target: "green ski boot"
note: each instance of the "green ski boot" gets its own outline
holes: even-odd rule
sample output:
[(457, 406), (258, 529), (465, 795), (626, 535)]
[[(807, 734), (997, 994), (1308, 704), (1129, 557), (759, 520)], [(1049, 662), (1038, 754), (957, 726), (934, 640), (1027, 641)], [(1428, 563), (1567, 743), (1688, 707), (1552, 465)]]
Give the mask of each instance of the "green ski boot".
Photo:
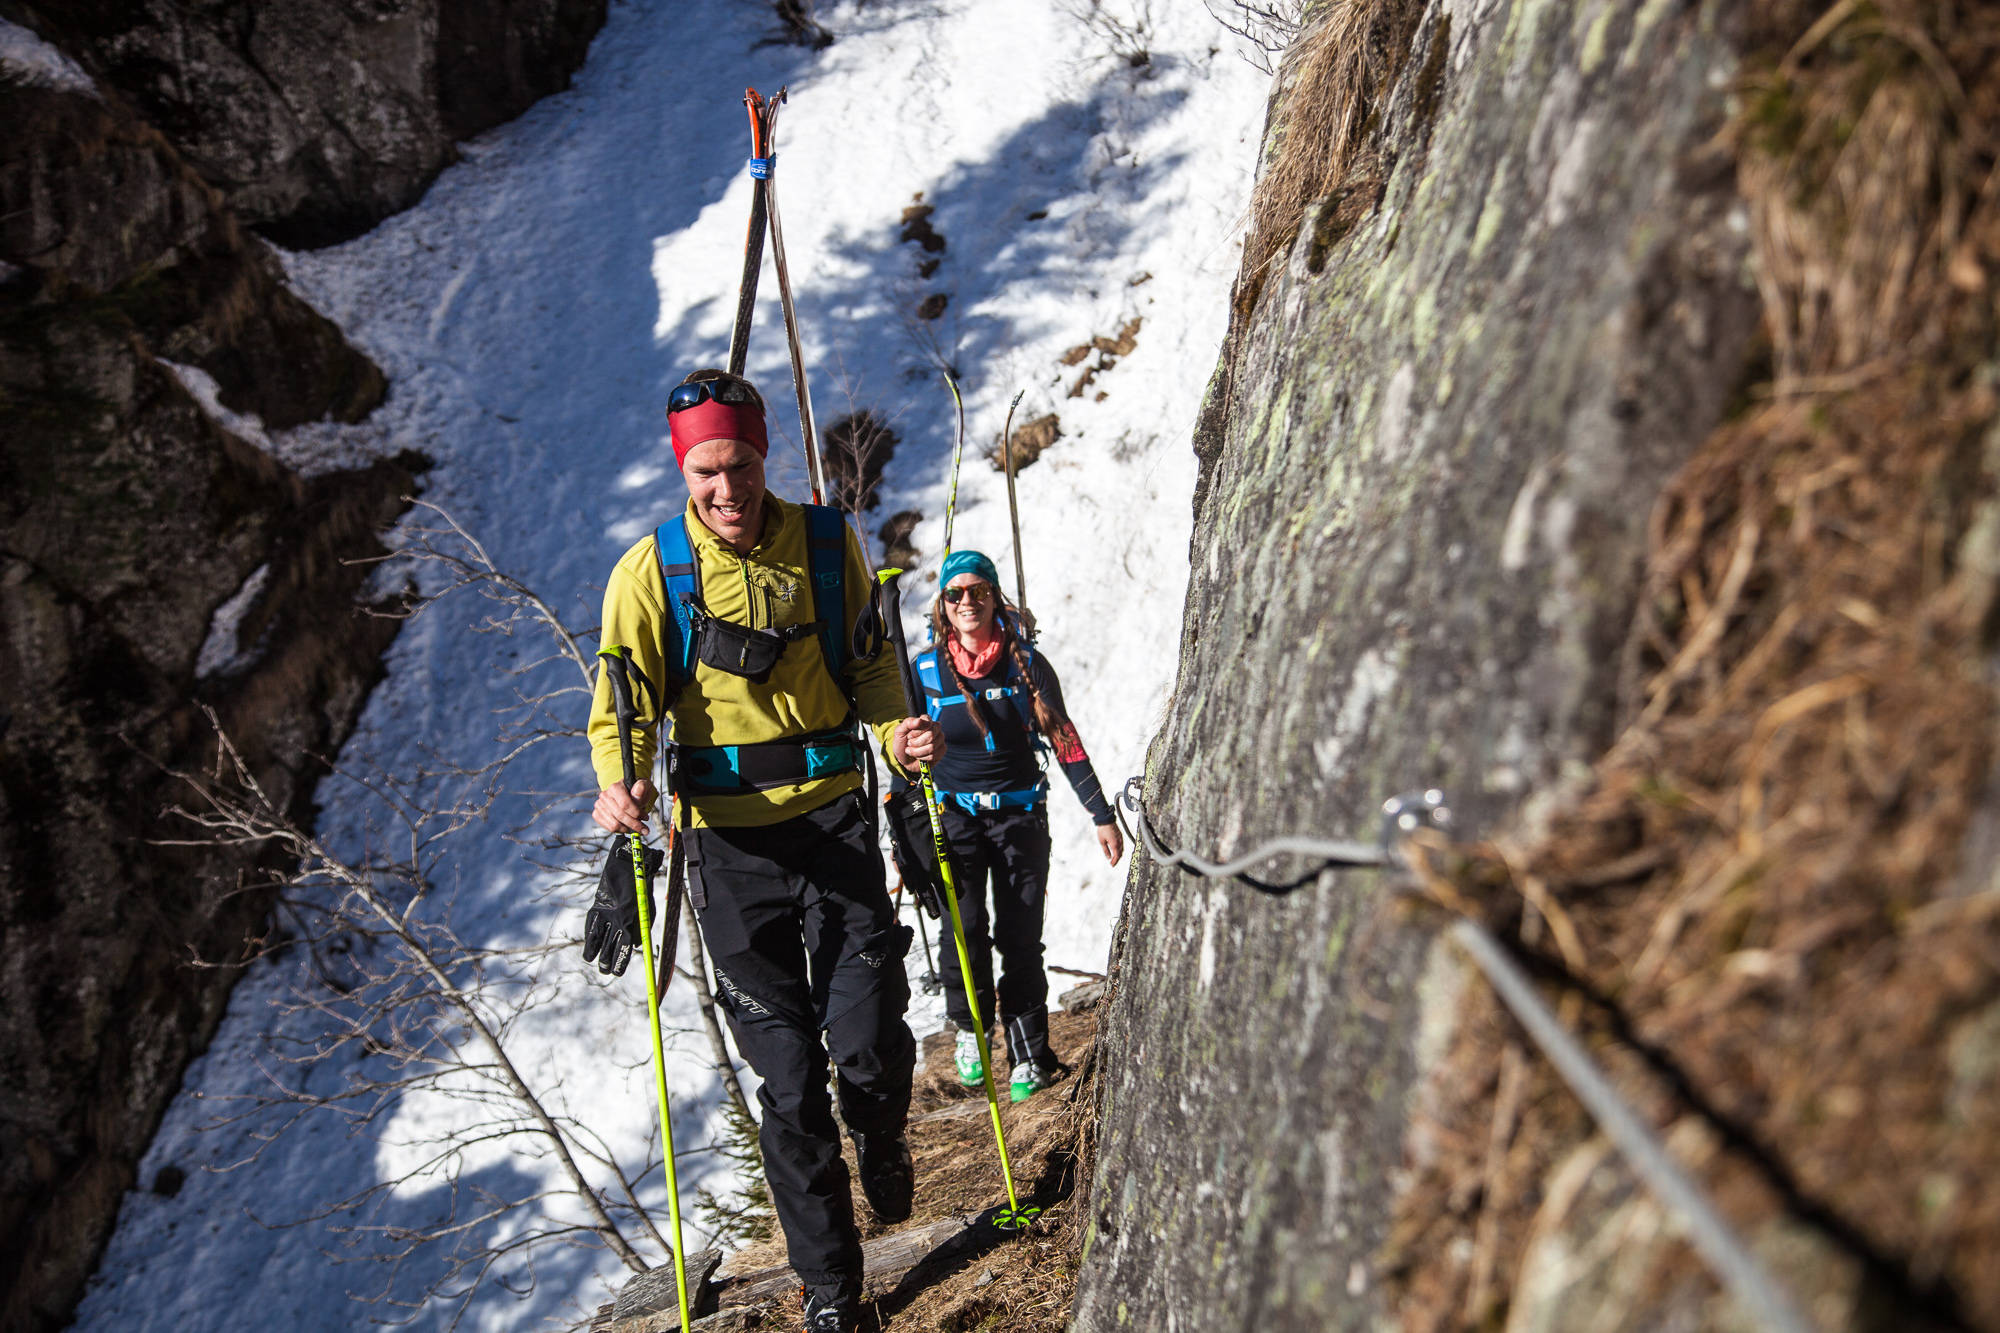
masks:
[(1054, 1077), (1053, 1071), (1047, 1070), (1035, 1063), (1024, 1061), (1014, 1065), (1011, 1074), (1010, 1096), (1013, 1103), (1023, 1102), (1052, 1084)]
[(977, 1036), (971, 1032), (962, 1030), (957, 1033), (955, 1049), (955, 1064), (960, 1081), (965, 1087), (977, 1087), (983, 1083), (984, 1073)]

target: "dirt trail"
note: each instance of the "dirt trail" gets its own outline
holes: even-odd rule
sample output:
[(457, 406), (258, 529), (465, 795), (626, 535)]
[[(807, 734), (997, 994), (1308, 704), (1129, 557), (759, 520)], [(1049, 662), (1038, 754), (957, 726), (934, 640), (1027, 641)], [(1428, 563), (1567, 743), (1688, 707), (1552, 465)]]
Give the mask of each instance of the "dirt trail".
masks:
[[(926, 1037), (912, 1105), (910, 1132), (918, 1184), (912, 1218), (891, 1228), (875, 1222), (857, 1187), (854, 1198), (869, 1269), (862, 1329), (949, 1333), (1052, 1333), (1065, 1328), (1073, 1295), (1084, 1206), (1094, 1117), (1093, 1060), (1097, 1023), (1094, 1011), (1052, 1013), (1050, 1044), (1066, 1068), (1054, 1086), (1019, 1106), (1002, 1102), (1002, 1119), (1021, 1203), (1044, 1211), (1024, 1233), (1000, 1233), (986, 1221), (1007, 1199), (983, 1092), (958, 1085), (948, 1032)], [(779, 1237), (728, 1255), (697, 1308), (716, 1311), (694, 1320), (695, 1333), (793, 1329), (799, 1327), (799, 1295)], [(604, 1305), (591, 1325), (592, 1333), (664, 1333), (679, 1326), (674, 1310), (613, 1320), (613, 1305)]]

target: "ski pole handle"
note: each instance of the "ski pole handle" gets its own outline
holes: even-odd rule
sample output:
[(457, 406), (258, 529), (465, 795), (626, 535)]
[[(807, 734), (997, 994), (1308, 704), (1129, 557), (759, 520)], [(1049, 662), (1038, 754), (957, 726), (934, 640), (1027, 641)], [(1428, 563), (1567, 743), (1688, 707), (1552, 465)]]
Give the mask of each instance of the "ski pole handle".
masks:
[(907, 643), (900, 612), (899, 578), (903, 570), (890, 568), (879, 573), (886, 631), (894, 648), (906, 718), (915, 715), (916, 708), (914, 691), (912, 687)]
[(637, 715), (633, 702), (629, 673), (629, 650), (615, 645), (600, 649), (598, 656), (603, 660), (613, 694), (614, 712), (617, 719), (624, 781), (628, 793), (634, 788), (636, 776), (632, 740), (632, 727)]

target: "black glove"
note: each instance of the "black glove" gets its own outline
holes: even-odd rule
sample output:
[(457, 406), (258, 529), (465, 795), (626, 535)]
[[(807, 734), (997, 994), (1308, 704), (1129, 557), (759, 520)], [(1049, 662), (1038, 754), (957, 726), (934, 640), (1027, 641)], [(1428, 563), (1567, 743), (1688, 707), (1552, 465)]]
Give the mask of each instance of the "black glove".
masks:
[[(622, 977), (640, 937), (638, 905), (633, 881), (633, 861), (630, 838), (622, 835), (615, 840), (602, 870), (596, 897), (586, 916), (583, 947), (585, 962), (597, 961), (600, 973)], [(649, 918), (656, 903), (651, 886), (665, 855), (661, 850), (649, 846), (644, 849), (647, 884), (647, 903)]]
[(928, 812), (922, 791), (913, 787), (891, 796), (888, 803), (892, 855), (904, 881), (923, 910), (935, 920), (943, 915), (942, 884)]

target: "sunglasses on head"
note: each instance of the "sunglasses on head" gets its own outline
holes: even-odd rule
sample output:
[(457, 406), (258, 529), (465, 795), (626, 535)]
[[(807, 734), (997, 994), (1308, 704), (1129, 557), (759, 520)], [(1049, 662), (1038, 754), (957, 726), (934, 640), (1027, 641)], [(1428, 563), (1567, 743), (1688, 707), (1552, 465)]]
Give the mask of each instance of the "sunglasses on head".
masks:
[(714, 401), (733, 406), (754, 405), (756, 401), (750, 388), (745, 384), (735, 381), (716, 380), (680, 384), (670, 394), (667, 409), (668, 415), (696, 406), (705, 401)]
[(970, 585), (948, 587), (943, 590), (942, 595), (947, 604), (956, 605), (968, 597), (976, 604), (985, 602), (992, 596), (993, 590), (990, 584), (981, 582)]

